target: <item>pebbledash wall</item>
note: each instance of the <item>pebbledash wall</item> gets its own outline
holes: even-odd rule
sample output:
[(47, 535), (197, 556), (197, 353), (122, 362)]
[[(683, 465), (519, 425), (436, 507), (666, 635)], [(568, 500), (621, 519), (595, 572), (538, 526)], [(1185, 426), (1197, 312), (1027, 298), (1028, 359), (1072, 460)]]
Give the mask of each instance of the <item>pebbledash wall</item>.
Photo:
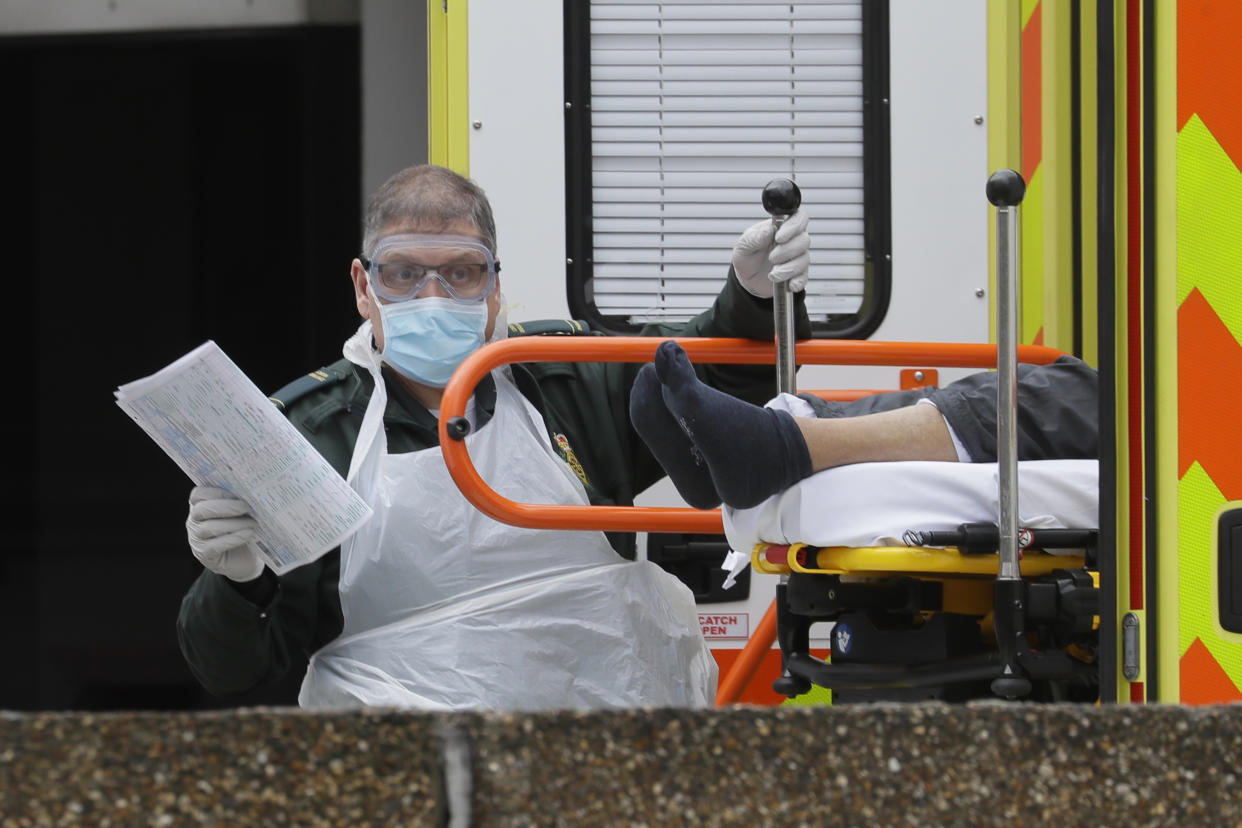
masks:
[(0, 714), (0, 810), (4, 824), (319, 825), (365, 824), (515, 826), (926, 824), (1234, 824), (1242, 820), (1236, 757), (1242, 754), (1242, 706), (1092, 706), (983, 703), (799, 708), (738, 707), (696, 711), (662, 709), (581, 713), (505, 714), (438, 714), (377, 711), (327, 714), (263, 708), (218, 713)]

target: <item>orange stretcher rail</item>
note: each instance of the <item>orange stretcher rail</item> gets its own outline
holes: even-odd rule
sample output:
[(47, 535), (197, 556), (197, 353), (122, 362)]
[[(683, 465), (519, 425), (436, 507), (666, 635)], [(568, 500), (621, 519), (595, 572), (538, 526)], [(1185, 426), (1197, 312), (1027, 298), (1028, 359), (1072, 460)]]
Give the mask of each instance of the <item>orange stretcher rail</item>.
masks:
[[(594, 506), (520, 503), (499, 495), (481, 478), (469, 457), (464, 441), (450, 435), (450, 425), (463, 415), (472, 390), (485, 375), (498, 366), (516, 362), (649, 362), (664, 338), (607, 336), (534, 336), (501, 340), (479, 349), (460, 365), (444, 391), (439, 426), (440, 441), (449, 473), (466, 498), (481, 511), (496, 520), (521, 527), (572, 530), (641, 531), (721, 534), (724, 530), (720, 511), (672, 507)], [(795, 346), (796, 364), (907, 365), (990, 368), (996, 365), (996, 345), (979, 343), (880, 342), (865, 340), (799, 340)], [(693, 363), (775, 364), (776, 343), (730, 338), (676, 338)], [(1045, 346), (1018, 346), (1018, 361), (1048, 365), (1064, 353)]]

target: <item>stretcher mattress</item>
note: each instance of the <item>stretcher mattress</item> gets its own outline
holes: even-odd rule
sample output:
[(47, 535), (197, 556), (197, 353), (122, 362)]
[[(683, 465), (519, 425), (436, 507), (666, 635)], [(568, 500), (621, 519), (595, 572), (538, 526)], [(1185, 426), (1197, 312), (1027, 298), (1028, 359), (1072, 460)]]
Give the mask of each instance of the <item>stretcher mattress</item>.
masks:
[[(750, 509), (723, 509), (725, 533), (732, 550), (747, 557), (756, 543), (802, 543), (815, 546), (902, 546), (905, 531), (951, 530), (966, 522), (997, 523), (999, 512), (999, 471), (996, 463), (967, 463), (920, 461), (858, 463), (821, 471)], [(1043, 460), (1018, 463), (1019, 525), (1032, 528), (1098, 529), (1098, 462), (1094, 460)]]

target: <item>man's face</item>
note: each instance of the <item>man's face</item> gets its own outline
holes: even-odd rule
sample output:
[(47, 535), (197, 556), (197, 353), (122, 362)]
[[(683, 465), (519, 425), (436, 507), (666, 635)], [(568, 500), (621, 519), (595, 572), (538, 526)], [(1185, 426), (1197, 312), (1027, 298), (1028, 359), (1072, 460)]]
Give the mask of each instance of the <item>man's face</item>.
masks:
[[(375, 294), (368, 280), (367, 272), (360, 260), (355, 258), (351, 267), (351, 276), (355, 290), (356, 304), (361, 316), (371, 321), (376, 346), (381, 352), (384, 347), (384, 336), (379, 308), (379, 304), (388, 304), (388, 300)], [(408, 234), (420, 234), (450, 236), (465, 236), (481, 241), (478, 231), (470, 222), (463, 220), (430, 234), (416, 225), (396, 225), (385, 228), (380, 238)], [(414, 253), (408, 252), (402, 254), (413, 262), (413, 255), (417, 255), (417, 264), (433, 269), (441, 265), (446, 265), (460, 262), (463, 257), (461, 251), (448, 248), (427, 247)], [(495, 287), (485, 300), (488, 311), (488, 319), (484, 336), (489, 340), (493, 334), (500, 305), (500, 281), (497, 273)], [(430, 278), (412, 301), (429, 297), (452, 298), (437, 279)], [(365, 251), (369, 255), (374, 251)]]

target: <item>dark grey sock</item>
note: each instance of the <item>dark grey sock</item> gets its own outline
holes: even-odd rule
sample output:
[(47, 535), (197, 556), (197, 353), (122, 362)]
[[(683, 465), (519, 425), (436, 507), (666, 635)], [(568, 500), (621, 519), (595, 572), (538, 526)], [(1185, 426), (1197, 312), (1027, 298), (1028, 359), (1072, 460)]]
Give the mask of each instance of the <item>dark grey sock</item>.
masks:
[(696, 449), (666, 408), (659, 379), (652, 364), (646, 364), (640, 369), (630, 396), (630, 418), (636, 430), (670, 478), (679, 493), (690, 506), (700, 509), (710, 509), (719, 506), (722, 501), (713, 484), (710, 472)]
[(793, 416), (785, 412), (756, 406), (707, 386), (699, 380), (684, 350), (671, 339), (658, 346), (654, 365), (663, 388), (663, 397), (668, 409), (702, 456), (710, 472), (716, 490), (724, 503), (735, 508), (750, 508), (810, 475), (813, 471), (809, 451)]

